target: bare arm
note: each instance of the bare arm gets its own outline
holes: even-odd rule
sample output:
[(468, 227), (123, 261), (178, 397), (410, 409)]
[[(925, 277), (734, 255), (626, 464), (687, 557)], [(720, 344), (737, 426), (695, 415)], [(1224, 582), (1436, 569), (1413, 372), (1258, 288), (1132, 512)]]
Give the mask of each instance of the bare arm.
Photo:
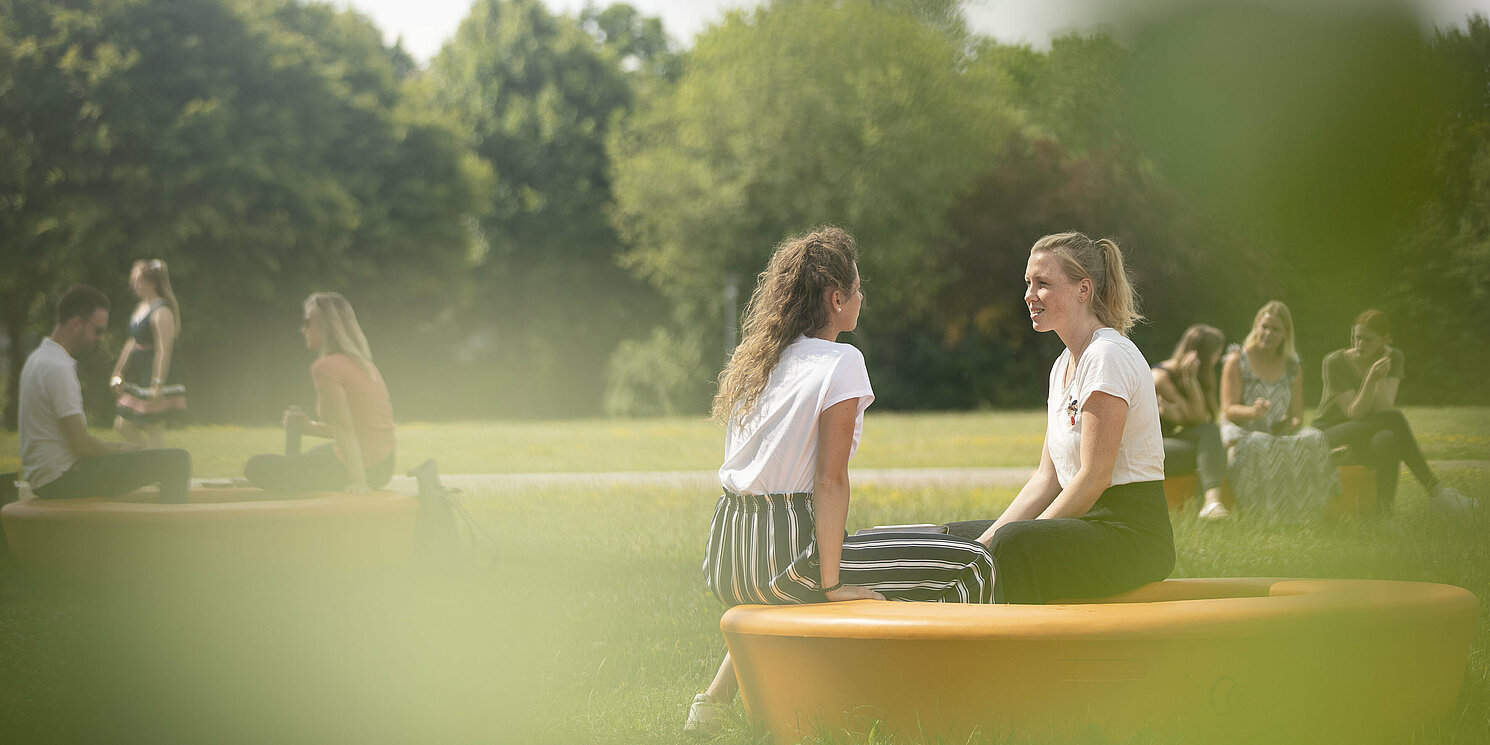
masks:
[(124, 368), (130, 355), (136, 346), (132, 336), (125, 341), (113, 370), (111, 376), (116, 378), (121, 377)]
[[(1348, 419), (1359, 420), (1377, 411), (1392, 408), (1399, 383), (1398, 379), (1386, 377), (1390, 370), (1390, 356), (1382, 356), (1369, 368), (1358, 389), (1341, 393), (1341, 399), (1349, 402), (1342, 408)], [(1378, 405), (1384, 400), (1390, 403), (1385, 408)], [(1383, 387), (1388, 388), (1386, 392), (1382, 391)]]
[(341, 386), (334, 384), (318, 389), (319, 408), (325, 417), (340, 451), (343, 461), (347, 468), (350, 484), (346, 490), (351, 493), (368, 493), (370, 489), (367, 483), (363, 457), (345, 389)]
[[(820, 414), (816, 465), (812, 500), (819, 560), (820, 582), (824, 588), (840, 583), (840, 565), (850, 494), (848, 467), (854, 427), (858, 414), (859, 399), (853, 398), (832, 405)], [(880, 594), (860, 586), (844, 585), (826, 594), (830, 601), (870, 598), (885, 599)]]
[(1055, 499), (1061, 491), (1056, 471), (1047, 445), (1042, 447), (1042, 455), (1039, 467), (1006, 510), (978, 540), (985, 545), (990, 544), (995, 533), (1007, 523), (1037, 518)]
[(1373, 410), (1378, 411), (1390, 410), (1395, 408), (1395, 399), (1400, 383), (1400, 378), (1387, 377), (1378, 383)]
[(1075, 477), (1040, 515), (1039, 519), (1083, 516), (1111, 484), (1112, 472), (1124, 431), (1129, 406), (1126, 401), (1107, 393), (1096, 391), (1090, 394), (1082, 410), (1081, 427), (1081, 467)]
[(83, 457), (94, 457), (116, 452), (139, 449), (130, 443), (101, 441), (88, 432), (82, 414), (75, 414), (58, 419), (72, 452)]
[(291, 405), (284, 412), (282, 418), (282, 424), (286, 426), (290, 425), (291, 420), (298, 420), (301, 434), (327, 438), (335, 438), (335, 433), (332, 427), (326, 422), (313, 420), (297, 405)]
[(1168, 420), (1183, 426), (1188, 426), (1201, 423), (1209, 418), (1199, 384), (1182, 376), (1179, 385), (1164, 368), (1153, 368), (1152, 373), (1161, 414)]
[(1249, 422), (1261, 416), (1269, 406), (1269, 402), (1260, 398), (1250, 404), (1242, 402), (1243, 385), (1240, 367), (1240, 354), (1232, 354), (1227, 357), (1222, 369), (1220, 398), (1222, 411), (1230, 422), (1241, 424)]
[(154, 333), (154, 359), (152, 379), (152, 389), (165, 381), (170, 368), (176, 332), (175, 317), (169, 306), (163, 306), (151, 315), (151, 322)]
[(1303, 422), (1302, 418), (1304, 405), (1303, 396), (1303, 375), (1295, 375), (1290, 388), (1290, 399), (1287, 414), (1273, 424), (1273, 434), (1292, 434), (1299, 430)]

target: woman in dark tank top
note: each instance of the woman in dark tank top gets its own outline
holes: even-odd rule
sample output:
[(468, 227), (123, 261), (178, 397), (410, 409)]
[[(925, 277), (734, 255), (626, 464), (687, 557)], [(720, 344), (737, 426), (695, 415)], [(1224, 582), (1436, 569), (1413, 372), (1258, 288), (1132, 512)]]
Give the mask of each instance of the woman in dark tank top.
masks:
[(140, 300), (129, 326), (130, 337), (122, 349), (110, 382), (116, 401), (115, 429), (130, 442), (152, 448), (164, 448), (164, 430), (167, 423), (179, 421), (187, 407), (184, 387), (179, 379), (179, 366), (175, 364), (175, 345), (180, 329), (180, 310), (170, 283), (166, 264), (158, 259), (136, 261), (130, 273), (130, 287)]

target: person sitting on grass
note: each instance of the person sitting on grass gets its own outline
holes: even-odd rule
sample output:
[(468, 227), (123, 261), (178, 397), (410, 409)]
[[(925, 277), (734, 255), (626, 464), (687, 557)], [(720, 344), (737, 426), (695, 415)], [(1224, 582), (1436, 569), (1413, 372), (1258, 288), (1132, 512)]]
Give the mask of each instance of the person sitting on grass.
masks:
[(393, 475), (395, 458), (394, 422), (389, 394), (381, 374), (373, 362), (369, 346), (349, 302), (339, 293), (321, 292), (310, 295), (305, 302), (301, 329), (307, 348), (320, 353), (310, 370), (317, 394), (317, 411), (322, 420), (313, 422), (298, 406), (290, 406), (282, 417), (291, 442), (298, 443), (298, 432), (334, 440), (300, 454), (297, 447), (287, 448), (286, 454), (257, 454), (244, 466), (247, 481), (266, 490), (287, 492), (341, 490), (360, 495), (386, 485)]
[(1064, 599), (1105, 597), (1167, 578), (1176, 558), (1164, 487), (1164, 454), (1157, 399), (1146, 359), (1125, 334), (1139, 320), (1138, 297), (1129, 280), (1118, 245), (1110, 239), (1094, 240), (1076, 231), (1045, 236), (1032, 246), (1025, 274), (1025, 301), (1035, 331), (1056, 333), (1066, 347), (1050, 371), (1046, 433), (1039, 468), (998, 519), (951, 523), (952, 535), (974, 536), (992, 552), (996, 575), (995, 602), (1039, 604)]
[(70, 288), (57, 303), (54, 330), (27, 359), (19, 378), (19, 442), (25, 477), (36, 497), (46, 499), (119, 496), (148, 485), (157, 484), (161, 501), (185, 502), (189, 487), (191, 460), (188, 451), (180, 449), (140, 449), (136, 444), (101, 441), (88, 432), (81, 387), (77, 374), (76, 356), (95, 348), (108, 324), (110, 304), (106, 296), (94, 288), (80, 285)]
[(1217, 419), (1218, 415), (1217, 367), (1224, 347), (1224, 334), (1215, 327), (1198, 324), (1187, 328), (1170, 357), (1152, 368), (1152, 376), (1157, 396), (1165, 452), (1164, 465), (1165, 476), (1196, 473), (1204, 499), (1199, 518), (1209, 520), (1230, 516), (1221, 500), (1222, 484), (1226, 474), (1227, 459)]
[(1340, 492), (1339, 476), (1330, 461), (1328, 441), (1320, 430), (1302, 425), (1303, 391), (1300, 362), (1294, 344), (1294, 324), (1289, 307), (1276, 299), (1265, 304), (1255, 316), (1253, 326), (1241, 346), (1233, 346), (1223, 365), (1221, 392), (1223, 441), (1230, 448), (1228, 476), (1240, 508), (1267, 519), (1288, 522), (1322, 516), (1330, 497)]
[(1403, 413), (1395, 407), (1395, 399), (1406, 370), (1404, 352), (1390, 345), (1391, 329), (1387, 315), (1375, 309), (1362, 312), (1352, 326), (1350, 347), (1329, 352), (1322, 363), (1323, 391), (1313, 424), (1324, 431), (1332, 447), (1345, 448), (1350, 458), (1375, 469), (1378, 503), (1383, 511), (1392, 510), (1399, 476), (1399, 465), (1404, 463), (1429, 493), (1429, 507), (1446, 512), (1461, 512), (1477, 508), (1479, 504), (1442, 483), (1431, 470)]
[[(726, 607), (744, 604), (792, 604), (863, 599), (988, 602), (992, 599), (992, 561), (986, 549), (974, 541), (940, 534), (883, 532), (868, 536), (845, 535), (850, 496), (847, 464), (858, 448), (864, 412), (874, 398), (863, 356), (855, 347), (835, 341), (841, 333), (855, 331), (863, 301), (855, 241), (846, 231), (828, 226), (778, 244), (746, 307), (742, 341), (721, 373), (712, 415), (726, 426), (725, 460), (719, 471), (723, 492), (714, 511), (703, 568), (707, 585)], [(695, 696), (684, 727), (688, 733), (709, 733), (722, 726), (724, 704), (734, 698), (738, 685), (727, 653), (708, 690)]]

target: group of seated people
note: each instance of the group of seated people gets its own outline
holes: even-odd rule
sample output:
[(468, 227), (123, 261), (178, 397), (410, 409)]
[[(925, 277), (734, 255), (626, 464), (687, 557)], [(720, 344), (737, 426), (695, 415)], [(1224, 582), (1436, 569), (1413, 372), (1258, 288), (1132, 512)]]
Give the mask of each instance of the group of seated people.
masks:
[[(1402, 350), (1392, 347), (1388, 316), (1375, 309), (1360, 314), (1351, 328), (1351, 346), (1329, 353), (1323, 360), (1323, 392), (1310, 426), (1303, 426), (1302, 366), (1295, 347), (1292, 313), (1284, 303), (1272, 300), (1259, 310), (1243, 343), (1226, 348), (1222, 331), (1206, 324), (1188, 327), (1170, 356), (1151, 368), (1162, 431), (1165, 475), (1194, 473), (1203, 499), (1199, 517), (1210, 521), (1231, 516), (1222, 496), (1223, 481), (1230, 481), (1236, 507), (1275, 519), (1298, 520), (1318, 515), (1340, 486), (1335, 464), (1346, 461), (1374, 469), (1380, 508), (1392, 509), (1401, 463), (1423, 484), (1434, 507), (1451, 511), (1471, 508), (1472, 502), (1441, 482), (1431, 470), (1395, 400), (1405, 370)], [(20, 441), (25, 477), (37, 497), (112, 496), (157, 483), (165, 500), (185, 499), (191, 460), (186, 450), (163, 448), (163, 421), (185, 408), (184, 391), (170, 362), (180, 314), (163, 261), (147, 260), (135, 264), (129, 282), (139, 300), (110, 385), (118, 397), (116, 426), (127, 442), (103, 442), (87, 432), (74, 357), (98, 344), (108, 322), (109, 300), (95, 288), (75, 287), (59, 300), (55, 328), (28, 360), (20, 380)], [(308, 451), (253, 456), (244, 468), (247, 482), (274, 491), (343, 490), (359, 493), (388, 484), (394, 469), (394, 425), (388, 393), (350, 304), (338, 293), (315, 293), (305, 301), (302, 330), (306, 346), (320, 355), (311, 368), (321, 421), (292, 406), (283, 415), (286, 429), (332, 440)]]
[[(118, 496), (149, 485), (158, 485), (161, 501), (185, 501), (190, 487), (191, 459), (187, 450), (162, 446), (164, 420), (185, 409), (185, 393), (169, 363), (180, 315), (161, 261), (136, 264), (130, 283), (140, 301), (130, 321), (130, 335), (110, 384), (117, 396), (116, 427), (127, 439), (122, 443), (96, 439), (87, 429), (76, 358), (98, 345), (109, 322), (110, 303), (107, 295), (92, 287), (76, 286), (63, 293), (57, 304), (53, 331), (26, 360), (19, 381), (19, 445), (25, 480), (37, 499)], [(289, 443), (297, 443), (300, 433), (332, 440), (301, 454), (296, 444), (281, 454), (256, 455), (244, 467), (248, 483), (271, 491), (292, 492), (340, 490), (361, 494), (386, 485), (393, 475), (395, 452), (394, 424), (389, 394), (349, 302), (337, 293), (319, 292), (306, 299), (301, 330), (307, 348), (319, 354), (311, 369), (320, 420), (314, 420), (294, 405), (283, 414)]]
[(1388, 316), (1375, 309), (1360, 313), (1351, 329), (1351, 346), (1328, 353), (1323, 362), (1323, 391), (1310, 426), (1304, 426), (1302, 364), (1295, 349), (1294, 326), (1289, 307), (1276, 299), (1260, 308), (1242, 345), (1232, 345), (1223, 356), (1224, 334), (1213, 326), (1195, 325), (1186, 330), (1170, 356), (1152, 368), (1164, 437), (1166, 475), (1195, 473), (1204, 500), (1198, 517), (1211, 521), (1232, 516), (1222, 497), (1222, 481), (1230, 481), (1237, 508), (1280, 521), (1298, 521), (1323, 514), (1326, 503), (1341, 490), (1336, 463), (1362, 465), (1374, 469), (1379, 508), (1390, 513), (1395, 499), (1400, 464), (1405, 464), (1428, 492), (1432, 508), (1452, 512), (1473, 509), (1474, 503), (1435, 477), (1395, 399), (1405, 371), (1403, 351), (1392, 346)]
[[(1324, 394), (1310, 427), (1303, 426), (1302, 381), (1289, 309), (1276, 300), (1261, 308), (1246, 339), (1223, 356), (1224, 336), (1208, 325), (1189, 328), (1169, 358), (1151, 367), (1127, 334), (1142, 317), (1117, 243), (1072, 232), (1045, 236), (1032, 246), (1024, 276), (1025, 302), (1034, 331), (1056, 333), (1065, 348), (1050, 370), (1045, 437), (1038, 468), (998, 518), (947, 523), (929, 531), (898, 529), (848, 536), (849, 462), (859, 447), (864, 412), (875, 398), (862, 352), (836, 339), (857, 328), (864, 300), (855, 240), (841, 228), (824, 227), (778, 244), (745, 309), (742, 340), (721, 373), (712, 414), (725, 428), (725, 458), (703, 563), (706, 585), (726, 605), (804, 603), (861, 599), (980, 603), (1034, 603), (1110, 596), (1168, 577), (1176, 557), (1163, 483), (1167, 473), (1197, 471), (1207, 519), (1226, 516), (1221, 481), (1230, 479), (1240, 508), (1287, 516), (1318, 514), (1338, 485), (1331, 458), (1338, 450), (1375, 469), (1381, 504), (1391, 508), (1399, 463), (1406, 463), (1439, 509), (1468, 510), (1476, 504), (1440, 482), (1430, 470), (1394, 401), (1405, 366), (1383, 314), (1367, 310), (1352, 327), (1352, 345), (1324, 358)], [(58, 302), (54, 329), (27, 361), (20, 380), (20, 443), (26, 479), (38, 498), (113, 496), (156, 483), (164, 500), (185, 500), (191, 468), (186, 450), (99, 441), (87, 432), (75, 357), (97, 345), (109, 321), (109, 300), (95, 288), (74, 287)], [(349, 302), (336, 293), (315, 293), (305, 300), (302, 331), (306, 346), (320, 355), (311, 367), (321, 422), (292, 407), (283, 416), (288, 432), (325, 436), (334, 441), (307, 452), (254, 456), (245, 467), (247, 480), (266, 489), (366, 491), (386, 485), (394, 469), (394, 430), (389, 396)], [(157, 426), (148, 416), (184, 408), (184, 390), (170, 380), (160, 349), (169, 349), (180, 318), (161, 263), (131, 280), (139, 298), (126, 357), (145, 349), (142, 361), (122, 361), (114, 382), (126, 436)], [(716, 730), (738, 685), (728, 654), (707, 689), (693, 698), (685, 728), (694, 732)]]
[[(1472, 503), (1437, 481), (1426, 467), (1402, 416), (1391, 407), (1402, 370), (1401, 353), (1390, 348), (1385, 316), (1370, 311), (1357, 322), (1353, 346), (1326, 358), (1326, 394), (1315, 420), (1326, 432), (1304, 429), (1300, 372), (1288, 309), (1279, 302), (1264, 307), (1243, 345), (1230, 351), (1217, 384), (1224, 339), (1213, 327), (1192, 327), (1169, 359), (1152, 368), (1127, 334), (1142, 315), (1117, 243), (1072, 232), (1047, 235), (1032, 245), (1024, 276), (1024, 299), (1034, 331), (1055, 333), (1065, 348), (1050, 370), (1045, 435), (1039, 467), (999, 517), (846, 533), (850, 496), (848, 464), (860, 444), (863, 413), (875, 399), (862, 352), (836, 338), (857, 328), (864, 298), (854, 238), (839, 228), (823, 227), (778, 243), (746, 306), (741, 341), (721, 373), (712, 414), (726, 427), (725, 458), (703, 563), (706, 585), (724, 605), (817, 603), (861, 599), (977, 603), (1040, 603), (1115, 595), (1167, 577), (1176, 559), (1163, 483), (1167, 469), (1199, 469), (1208, 518), (1224, 514), (1220, 487), (1229, 470), (1241, 507), (1312, 512), (1335, 487), (1330, 444), (1344, 445), (1377, 469), (1384, 501), (1390, 505), (1399, 460), (1406, 460), (1438, 504), (1467, 508)], [(689, 704), (684, 730), (696, 734), (718, 731), (739, 685), (728, 653), (710, 683)]]

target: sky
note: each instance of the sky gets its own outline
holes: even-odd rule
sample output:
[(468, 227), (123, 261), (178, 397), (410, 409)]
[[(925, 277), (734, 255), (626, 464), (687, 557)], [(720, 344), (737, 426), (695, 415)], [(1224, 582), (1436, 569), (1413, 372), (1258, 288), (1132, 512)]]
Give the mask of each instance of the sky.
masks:
[[(1026, 43), (1040, 49), (1048, 48), (1051, 39), (1071, 31), (1088, 30), (1104, 22), (1116, 8), (1134, 8), (1144, 3), (1140, 0), (971, 0), (966, 11), (972, 29), (1006, 43)], [(405, 50), (424, 63), (437, 52), (467, 14), (472, 0), (333, 0), (367, 15), (383, 30), (389, 42), (402, 38)], [(722, 17), (727, 10), (756, 5), (755, 0), (630, 0), (630, 4), (646, 15), (661, 17), (668, 33), (686, 46), (701, 29)], [(1471, 11), (1477, 9), (1490, 15), (1490, 0), (1412, 0), (1429, 21), (1444, 25), (1460, 23)], [(575, 13), (584, 5), (585, 0), (544, 0), (555, 11)], [(1358, 2), (1363, 0), (1336, 0), (1342, 2)], [(609, 3), (595, 0), (601, 6)]]

